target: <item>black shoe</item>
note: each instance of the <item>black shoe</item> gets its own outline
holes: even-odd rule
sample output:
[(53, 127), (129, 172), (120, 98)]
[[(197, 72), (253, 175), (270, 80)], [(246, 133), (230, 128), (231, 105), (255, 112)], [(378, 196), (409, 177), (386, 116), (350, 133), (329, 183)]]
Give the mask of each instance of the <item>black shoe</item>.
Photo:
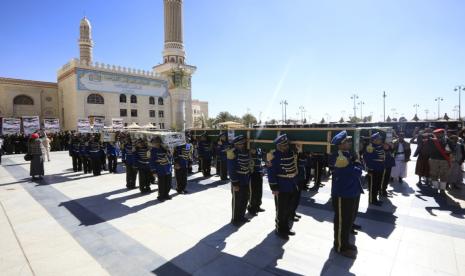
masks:
[(163, 199), (170, 200), (173, 198), (171, 196), (167, 196)]
[(344, 249), (346, 250), (336, 251), (336, 252), (341, 255), (348, 258), (352, 259), (356, 259), (356, 251), (348, 249)]
[(290, 220), (294, 222), (299, 222), (299, 218), (295, 217), (292, 219)]
[(183, 193), (186, 194), (189, 192), (186, 190), (184, 190)]
[(289, 230), (287, 233), (287, 235), (292, 236), (296, 235), (295, 231)]
[(293, 216), (299, 219), (303, 217), (302, 216), (297, 214), (296, 214)]
[(239, 220), (241, 221), (239, 222), (246, 223), (250, 222), (250, 220), (246, 218), (243, 218)]
[(257, 212), (249, 210), (248, 209), (248, 213), (252, 216), (257, 216)]
[(353, 229), (357, 230), (361, 230), (362, 228), (363, 227), (359, 225), (354, 223), (352, 226)]
[(244, 224), (238, 221), (233, 221), (235, 220), (231, 221), (231, 224), (236, 227), (239, 227), (243, 225)]
[(165, 200), (165, 199), (159, 196), (159, 197), (156, 198), (161, 202), (164, 202)]
[(357, 247), (355, 245), (349, 244), (347, 247), (347, 249), (354, 251), (358, 251)]
[(356, 230), (352, 229), (351, 229), (350, 233), (354, 235), (357, 235), (358, 233)]
[(382, 206), (382, 202), (377, 200), (378, 201), (374, 201), (370, 204), (372, 204), (376, 206)]
[(257, 211), (260, 212), (265, 212), (265, 209), (260, 208), (259, 207)]
[(275, 234), (280, 238), (284, 240), (289, 240), (289, 236), (285, 233), (279, 232), (280, 231), (275, 231)]

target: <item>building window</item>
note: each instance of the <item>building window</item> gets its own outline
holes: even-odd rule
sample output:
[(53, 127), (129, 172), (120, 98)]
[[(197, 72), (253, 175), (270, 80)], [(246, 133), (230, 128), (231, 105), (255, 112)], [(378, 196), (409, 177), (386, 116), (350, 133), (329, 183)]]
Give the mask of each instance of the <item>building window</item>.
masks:
[(120, 95), (119, 99), (120, 103), (126, 103), (127, 101), (126, 95), (124, 94), (120, 94)]
[(160, 130), (161, 129), (165, 129), (164, 123), (159, 123)]
[(127, 117), (127, 109), (120, 109), (120, 117)]
[(52, 100), (52, 97), (46, 97), (46, 101), (49, 102), (53, 101)]
[(16, 96), (13, 100), (13, 104), (16, 105), (34, 105), (33, 99), (31, 97), (24, 95), (18, 95), (20, 96)]
[(149, 104), (151, 105), (155, 105), (155, 98), (151, 96), (150, 98), (149, 96)]
[(149, 116), (152, 118), (154, 118), (156, 113), (155, 114), (155, 110), (149, 110)]
[(138, 115), (137, 109), (131, 109), (131, 117), (137, 117)]
[(158, 111), (159, 116), (157, 117), (161, 118), (164, 118), (164, 111), (160, 111), (162, 110)]
[(164, 105), (164, 103), (163, 98), (158, 98), (158, 105)]
[(137, 96), (133, 95), (131, 95), (130, 99), (131, 103), (137, 103)]
[(101, 95), (97, 94), (90, 94), (87, 98), (87, 103), (90, 104), (104, 104), (104, 99)]

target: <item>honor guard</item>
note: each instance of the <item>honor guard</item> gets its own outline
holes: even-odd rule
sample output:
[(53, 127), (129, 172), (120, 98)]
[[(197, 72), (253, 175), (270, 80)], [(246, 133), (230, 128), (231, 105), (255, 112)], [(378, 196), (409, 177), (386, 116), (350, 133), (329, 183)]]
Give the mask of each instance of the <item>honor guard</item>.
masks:
[(388, 185), (390, 181), (392, 168), (396, 165), (396, 163), (393, 152), (394, 152), (392, 144), (384, 143), (383, 146), (384, 151), (385, 149), (385, 153), (386, 159), (385, 157), (384, 171), (383, 175), (384, 173), (383, 182), (381, 183), (380, 194), (378, 194), (382, 197), (386, 197), (388, 196), (387, 191)]
[(378, 194), (380, 190), (385, 177), (391, 177), (388, 175), (386, 175), (385, 169), (386, 157), (386, 153), (383, 146), (383, 139), (380, 133), (378, 132), (371, 136), (370, 140), (371, 140), (370, 144), (367, 146), (364, 152), (363, 157), (367, 168), (369, 180), (368, 191), (369, 189), (369, 203), (376, 205), (381, 205), (381, 203), (378, 199)]
[(172, 175), (172, 170), (171, 155), (168, 148), (163, 144), (161, 139), (158, 135), (152, 139), (152, 148), (150, 151), (150, 166), (153, 173), (157, 174), (158, 182), (158, 200), (162, 201), (171, 199), (169, 193), (171, 189)]
[(93, 137), (89, 143), (89, 154), (91, 162), (90, 163), (94, 177), (101, 174), (101, 154), (102, 156), (101, 150), (101, 146), (98, 137)]
[(338, 150), (329, 157), (329, 165), (332, 170), (332, 180), (331, 195), (333, 208), (335, 212), (334, 219), (334, 250), (345, 257), (356, 259), (357, 249), (355, 245), (350, 244), (349, 237), (358, 209), (358, 201), (363, 190), (361, 184), (362, 167), (351, 152), (352, 146), (351, 138), (345, 130), (336, 135), (332, 140), (332, 144), (337, 146)]
[(183, 194), (187, 193), (187, 178), (189, 163), (191, 159), (192, 149), (190, 144), (183, 144), (175, 147), (173, 155), (175, 172), (176, 184), (176, 189), (179, 194)]
[(211, 170), (212, 150), (212, 146), (210, 142), (206, 133), (202, 133), (200, 140), (198, 143), (198, 149), (199, 165), (204, 177), (207, 177), (211, 175)]
[(227, 180), (227, 150), (228, 150), (230, 146), (228, 140), (227, 132), (221, 132), (218, 137), (218, 141), (216, 147), (216, 156), (217, 160), (216, 165), (217, 173), (223, 181)]
[(282, 134), (273, 141), (276, 146), (276, 150), (270, 151), (267, 155), (268, 181), (275, 199), (276, 213), (276, 234), (283, 239), (288, 239), (290, 235), (295, 235), (295, 232), (291, 230), (292, 210), (293, 198), (295, 195), (297, 188), (297, 175), (298, 171), (297, 164), (297, 155), (290, 150), (287, 134)]
[(136, 186), (137, 170), (135, 162), (135, 147), (133, 146), (131, 137), (128, 134), (125, 144), (123, 145), (122, 156), (122, 162), (125, 164), (126, 168), (126, 187), (129, 189), (134, 189)]
[(242, 135), (238, 135), (232, 142), (234, 148), (227, 151), (227, 165), (232, 187), (232, 219), (231, 223), (236, 226), (240, 226), (244, 223), (250, 221), (245, 216), (247, 206), (247, 202), (249, 198), (250, 182), (250, 175), (253, 164), (250, 156), (250, 152), (246, 149), (246, 138)]
[(139, 188), (142, 193), (150, 193), (151, 189), (150, 188), (151, 171), (150, 166), (150, 150), (145, 139), (137, 139), (134, 155), (135, 159), (135, 163), (139, 173)]
[(306, 155), (302, 150), (302, 146), (300, 144), (297, 148), (297, 152), (298, 152), (297, 156), (298, 160), (297, 161), (298, 167), (297, 182), (297, 186), (298, 188), (294, 197), (294, 203), (292, 211), (291, 217), (295, 222), (300, 220), (301, 216), (296, 213), (298, 207), (300, 203), (301, 194), (305, 187), (306, 175), (307, 156)]
[(89, 148), (88, 137), (83, 137), (80, 142), (79, 147), (79, 154), (82, 165), (83, 170), (84, 174), (90, 173), (91, 171), (90, 163)]
[(74, 173), (82, 170), (82, 164), (79, 155), (79, 145), (80, 141), (78, 135), (79, 134), (77, 134), (73, 136), (70, 142), (69, 153), (72, 158), (72, 164)]
[(251, 215), (255, 215), (259, 212), (266, 211), (261, 208), (262, 201), (263, 187), (263, 168), (262, 164), (263, 160), (263, 153), (261, 149), (256, 147), (255, 145), (251, 144), (250, 154), (253, 162), (253, 169), (251, 174), (250, 189), (250, 196), (248, 208), (247, 207), (248, 211)]
[(108, 161), (108, 169), (110, 173), (116, 173), (117, 163), (117, 154), (118, 156), (116, 145), (115, 147), (115, 142), (108, 142), (106, 146), (106, 154)]

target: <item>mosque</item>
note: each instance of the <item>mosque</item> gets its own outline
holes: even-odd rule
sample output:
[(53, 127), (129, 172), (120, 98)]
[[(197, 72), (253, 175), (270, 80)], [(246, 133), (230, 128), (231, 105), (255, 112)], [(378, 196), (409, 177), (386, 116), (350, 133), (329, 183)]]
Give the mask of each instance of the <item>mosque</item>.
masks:
[(59, 118), (61, 129), (68, 130), (76, 130), (78, 119), (89, 119), (91, 123), (98, 117), (110, 126), (113, 118), (121, 118), (126, 125), (133, 123), (141, 125), (151, 124), (162, 129), (186, 129), (194, 126), (194, 119), (208, 118), (208, 103), (204, 101), (192, 100), (191, 76), (196, 72), (196, 67), (186, 63), (186, 55), (183, 41), (182, 0), (164, 0), (164, 39), (163, 62), (148, 71), (95, 62), (92, 53), (93, 49), (92, 28), (89, 20), (85, 17), (81, 20), (79, 28), (79, 59), (74, 58), (57, 70), (57, 82), (47, 82), (6, 78), (0, 78), (0, 117), (39, 116), (41, 120), (47, 118)]

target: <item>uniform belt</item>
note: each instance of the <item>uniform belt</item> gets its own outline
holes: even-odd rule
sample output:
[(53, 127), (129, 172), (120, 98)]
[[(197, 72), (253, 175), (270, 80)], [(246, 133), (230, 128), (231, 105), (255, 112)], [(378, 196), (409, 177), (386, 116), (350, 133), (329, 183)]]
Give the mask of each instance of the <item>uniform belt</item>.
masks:
[(149, 164), (149, 161), (138, 161), (139, 163), (148, 164)]
[(279, 176), (277, 177), (286, 178), (293, 178), (298, 174), (284, 175), (280, 175), (282, 174), (276, 176)]

